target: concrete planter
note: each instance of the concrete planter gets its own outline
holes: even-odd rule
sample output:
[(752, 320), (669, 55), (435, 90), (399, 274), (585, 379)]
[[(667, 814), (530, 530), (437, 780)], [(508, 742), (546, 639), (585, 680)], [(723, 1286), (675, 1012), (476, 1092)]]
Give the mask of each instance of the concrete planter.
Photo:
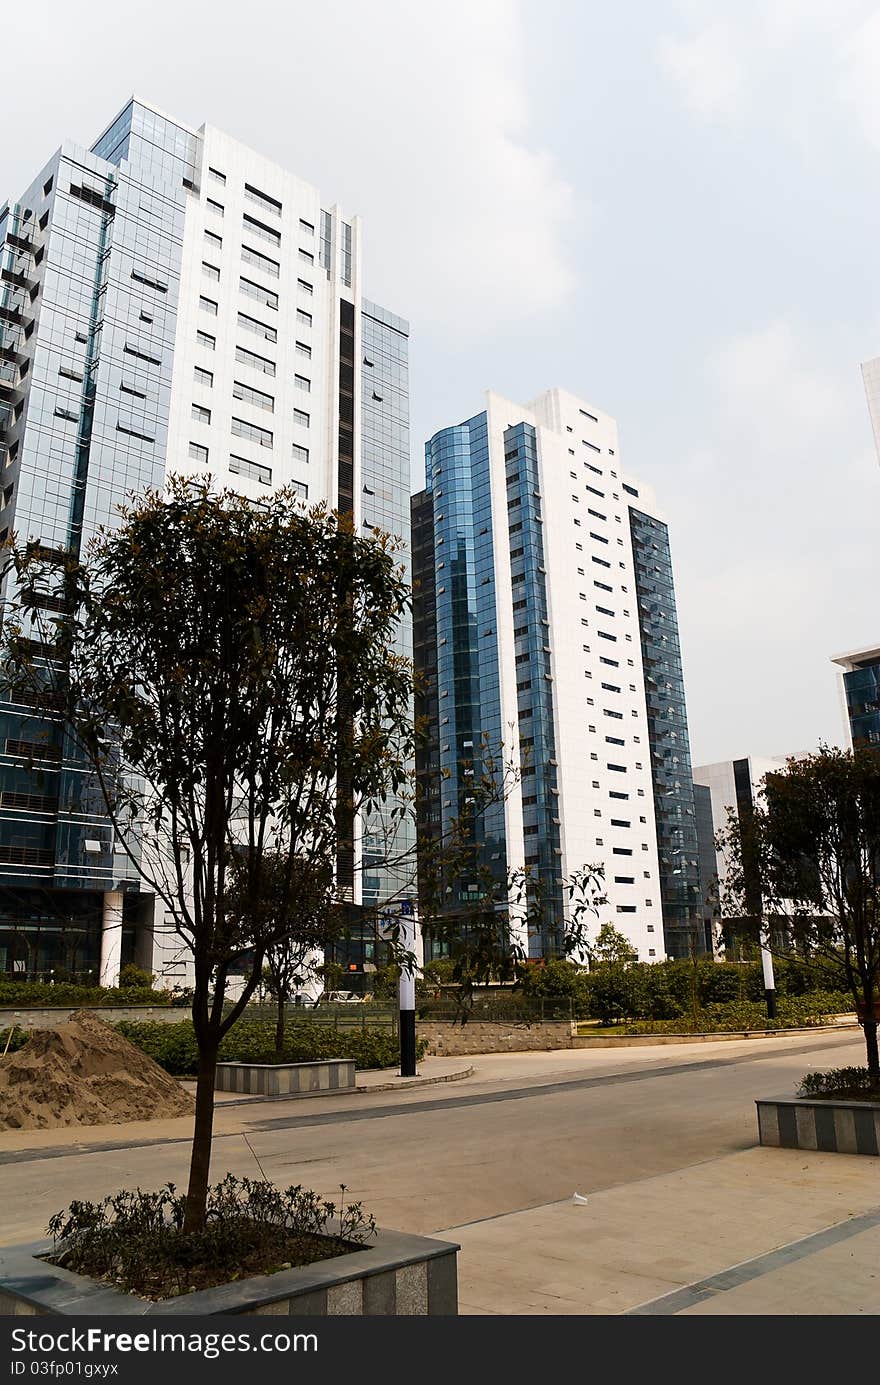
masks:
[(311, 1265), (266, 1276), (260, 1276), (158, 1302), (138, 1298), (46, 1262), (41, 1257), (52, 1252), (51, 1240), (0, 1249), (0, 1314), (38, 1316), (262, 1315), (303, 1316), (457, 1316), (457, 1244), (381, 1230), (366, 1248)]
[(355, 1061), (346, 1059), (286, 1064), (255, 1064), (243, 1062), (218, 1062), (214, 1090), (252, 1095), (275, 1096), (307, 1096), (319, 1093), (342, 1093), (356, 1090)]
[(877, 1156), (880, 1152), (880, 1103), (810, 1098), (778, 1098), (756, 1100), (760, 1145)]

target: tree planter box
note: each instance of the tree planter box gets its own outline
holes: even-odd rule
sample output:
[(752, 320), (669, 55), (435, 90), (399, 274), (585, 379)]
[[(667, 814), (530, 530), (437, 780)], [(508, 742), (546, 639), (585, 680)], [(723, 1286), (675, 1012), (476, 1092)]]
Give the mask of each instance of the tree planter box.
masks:
[(356, 1090), (354, 1060), (340, 1059), (289, 1064), (254, 1064), (243, 1062), (222, 1062), (217, 1065), (215, 1089), (219, 1091), (268, 1096), (306, 1096), (324, 1092), (342, 1093)]
[(297, 1316), (457, 1316), (457, 1244), (381, 1230), (365, 1248), (308, 1266), (251, 1278), (158, 1302), (147, 1301), (48, 1263), (39, 1257), (52, 1253), (51, 1240), (0, 1249), (0, 1314), (58, 1316), (240, 1315), (245, 1314)]
[(756, 1100), (760, 1145), (877, 1156), (880, 1152), (880, 1103), (843, 1100), (802, 1098), (778, 1098)]

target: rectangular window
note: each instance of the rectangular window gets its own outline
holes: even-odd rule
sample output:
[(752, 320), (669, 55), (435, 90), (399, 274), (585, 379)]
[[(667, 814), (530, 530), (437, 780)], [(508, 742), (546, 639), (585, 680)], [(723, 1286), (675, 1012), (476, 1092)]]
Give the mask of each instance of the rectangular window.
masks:
[(116, 426), (118, 432), (128, 436), (153, 443), (155, 441), (155, 437), (142, 432), (118, 421)]
[(246, 183), (244, 188), (245, 198), (253, 202), (263, 210), (275, 215), (280, 215), (282, 211), (282, 203), (276, 199)]
[(205, 241), (213, 248), (222, 248), (222, 237), (214, 232), (205, 229), (204, 235)]
[(206, 198), (206, 204), (208, 209), (218, 216), (223, 217), (225, 213), (225, 209), (223, 205), (210, 198)]
[(597, 605), (595, 609), (597, 612), (607, 616), (614, 617), (615, 613), (614, 611)]
[(276, 367), (274, 362), (242, 347), (236, 346), (235, 356), (237, 361), (252, 367), (271, 377), (276, 375)]
[(208, 447), (191, 441), (188, 448), (190, 458), (202, 463), (207, 463), (209, 455)]
[(240, 275), (239, 284), (240, 292), (273, 310), (277, 310), (279, 301), (277, 293), (264, 288), (258, 284)]
[(209, 178), (221, 185), (226, 185), (226, 175), (212, 167), (208, 166), (208, 172)]
[(299, 222), (300, 229), (309, 235), (314, 235), (315, 229), (314, 225), (300, 217)]
[(296, 494), (298, 494), (301, 498), (306, 499), (308, 498), (308, 485), (302, 481), (293, 480), (289, 484)]
[(303, 427), (308, 428), (310, 427), (310, 414), (300, 409), (294, 409), (293, 415), (295, 423)]
[(263, 484), (270, 485), (272, 480), (272, 472), (270, 467), (259, 463), (252, 462), (244, 458), (231, 454), (229, 461), (229, 469), (233, 474), (246, 476)]
[(600, 630), (597, 632), (600, 638), (610, 641), (616, 642), (618, 638), (614, 635)]
[(311, 328), (313, 324), (313, 318), (311, 313), (301, 309), (297, 309), (296, 315), (297, 323), (300, 325)]
[(244, 401), (269, 412), (274, 412), (274, 396), (235, 380), (233, 387), (233, 398)]
[(220, 281), (220, 268), (208, 262), (202, 261), (202, 269), (204, 276), (215, 281)]
[(125, 353), (145, 362), (154, 365), (162, 365), (161, 358), (148, 353), (126, 342), (123, 349)]
[(638, 497), (639, 493), (637, 489), (632, 487), (626, 483), (623, 483), (623, 490), (634, 497)]
[(607, 763), (606, 766), (609, 771), (615, 772), (619, 772), (626, 773), (626, 767), (611, 763)]
[(243, 225), (246, 232), (253, 236), (277, 247), (281, 245), (281, 233), (245, 213), (243, 213)]
[(314, 256), (311, 252), (307, 251), (300, 247), (298, 250), (298, 257), (301, 261), (310, 265), (314, 265)]
[(168, 284), (162, 281), (147, 276), (133, 269), (131, 273), (131, 279), (139, 283), (162, 293), (167, 293), (168, 288)]
[(304, 358), (311, 359), (312, 355), (312, 350), (309, 345), (300, 341), (296, 341), (295, 346), (296, 353)]
[(212, 388), (214, 376), (212, 372), (199, 367), (194, 367), (194, 379), (196, 383), (208, 388)]
[(255, 334), (272, 343), (277, 342), (277, 330), (239, 311), (237, 318), (239, 326)]
[(193, 403), (191, 407), (191, 415), (194, 421), (206, 424), (210, 424), (211, 420), (211, 411), (206, 407)]
[(218, 305), (216, 301), (210, 299), (205, 296), (200, 296), (199, 301), (200, 308), (212, 316), (216, 316), (218, 312)]
[(231, 431), (234, 436), (246, 438), (257, 443), (262, 447), (273, 448), (273, 435), (271, 431), (237, 418), (233, 417), (231, 421)]
[(292, 455), (295, 460), (307, 464), (309, 461), (309, 449), (301, 445), (292, 444)]
[(595, 556), (592, 556), (591, 561), (606, 568), (610, 568), (611, 564), (610, 562)]
[(606, 537), (600, 535), (590, 530), (590, 537), (599, 542), (607, 545), (609, 541)]
[(307, 377), (297, 374), (294, 377), (294, 381), (295, 387), (306, 392), (310, 392), (311, 388), (311, 382)]
[(298, 282), (298, 289), (308, 296), (312, 296), (314, 291), (311, 283), (299, 277)]
[(216, 346), (216, 338), (200, 329), (197, 333), (197, 340), (199, 344), (208, 349), (213, 351)]
[(280, 278), (280, 266), (277, 261), (243, 244), (241, 250), (242, 261), (266, 273), (269, 277)]

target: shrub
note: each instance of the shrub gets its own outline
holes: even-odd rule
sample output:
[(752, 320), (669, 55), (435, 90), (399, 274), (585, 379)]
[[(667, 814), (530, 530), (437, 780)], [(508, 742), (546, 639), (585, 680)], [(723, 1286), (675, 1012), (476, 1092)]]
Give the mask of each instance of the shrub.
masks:
[(782, 1029), (793, 1027), (809, 1027), (824, 1023), (828, 1016), (847, 1010), (846, 997), (836, 993), (815, 992), (811, 995), (782, 997), (778, 1001), (777, 1016), (773, 1019), (768, 1018), (765, 1003), (745, 1000), (703, 1007), (695, 1018), (690, 1015), (658, 1020), (642, 1019), (627, 1025), (627, 1032), (699, 1033), (728, 1032), (742, 1030)]
[(830, 1070), (807, 1073), (801, 1080), (797, 1094), (803, 1097), (832, 1095), (838, 1092), (872, 1090), (871, 1078), (867, 1067), (845, 1067)]
[[(274, 1044), (274, 1023), (243, 1018), (229, 1031), (220, 1048), (219, 1060), (259, 1063), (318, 1061), (335, 1058), (353, 1058), (358, 1069), (392, 1067), (399, 1061), (399, 1040), (389, 1029), (375, 1027), (340, 1031), (314, 1023), (294, 1023), (288, 1026), (282, 1056), (276, 1054)], [(198, 1051), (191, 1019), (172, 1024), (152, 1021), (121, 1021), (117, 1027), (122, 1034), (171, 1074), (177, 1076), (194, 1076), (198, 1069)], [(422, 1039), (418, 1045), (418, 1058), (423, 1057), (428, 1045)]]
[(164, 1006), (171, 1003), (171, 993), (163, 990), (155, 991), (148, 985), (131, 985), (109, 988), (62, 982), (53, 984), (29, 981), (0, 980), (0, 1006), (15, 1007), (80, 1007), (99, 1008), (111, 1006), (143, 1005)]
[(206, 1226), (195, 1234), (183, 1232), (185, 1200), (170, 1183), (157, 1192), (121, 1191), (96, 1203), (76, 1201), (50, 1219), (48, 1229), (55, 1243), (51, 1262), (80, 1274), (107, 1281), (124, 1290), (157, 1300), (253, 1275), (310, 1263), (359, 1248), (375, 1233), (375, 1219), (364, 1214), (361, 1202), (345, 1203), (345, 1186), (340, 1184), (341, 1200), (338, 1206), (297, 1185), (282, 1191), (269, 1181), (242, 1179), (229, 1175), (208, 1189)]
[(119, 988), (127, 990), (133, 989), (152, 990), (153, 976), (149, 971), (130, 963), (121, 968), (119, 979)]

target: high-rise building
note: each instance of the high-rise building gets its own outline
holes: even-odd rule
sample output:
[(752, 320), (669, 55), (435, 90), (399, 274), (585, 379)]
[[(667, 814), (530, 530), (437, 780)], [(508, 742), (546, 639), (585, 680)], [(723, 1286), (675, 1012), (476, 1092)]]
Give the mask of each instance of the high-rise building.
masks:
[[(731, 810), (741, 822), (747, 822), (759, 798), (761, 782), (766, 774), (782, 770), (786, 762), (786, 756), (770, 758), (751, 756), (699, 766), (693, 769), (694, 790), (700, 801), (707, 802), (708, 811), (698, 809), (697, 817), (701, 859), (703, 863), (702, 882), (708, 918), (715, 917), (716, 941), (721, 937), (717, 911), (729, 867), (727, 852), (715, 846), (716, 835), (727, 828)], [(745, 894), (753, 914), (760, 914), (760, 885), (755, 871), (749, 872), (749, 865), (746, 861)]]
[[(65, 142), (18, 201), (0, 209), (0, 465), (3, 479), (0, 535), (40, 541), (48, 564), (83, 550), (100, 525), (114, 524), (117, 507), (129, 493), (161, 484), (167, 472), (206, 474), (257, 502), (275, 487), (292, 486), (309, 502), (325, 500), (364, 526), (391, 527), (403, 540), (402, 560), (409, 562), (407, 325), (362, 297), (360, 225), (313, 187), (209, 125), (196, 130), (134, 98), (89, 150)], [(180, 941), (154, 924), (152, 901), (119, 851), (84, 767), (56, 725), (7, 700), (0, 709), (0, 972), (93, 971), (112, 981), (122, 960), (137, 960), (169, 978), (182, 970)], [(360, 903), (362, 840), (337, 863), (342, 895)], [(371, 900), (387, 883), (375, 873), (367, 888)], [(399, 640), (407, 653), (411, 631), (404, 627)]]
[[(558, 388), (523, 407), (490, 391), (483, 413), (436, 433), (426, 444), (426, 489), (413, 499), (415, 661), (423, 682), (417, 712), (428, 728), (419, 756), (421, 832), (442, 837), (466, 806), (489, 761), (509, 756), (523, 767), (517, 783), (479, 814), (479, 861), (501, 881), (525, 865), (542, 882), (543, 926), (527, 940), (531, 956), (549, 956), (559, 951), (570, 905), (563, 882), (583, 866), (602, 864), (608, 902), (600, 917), (627, 935), (645, 960), (703, 949), (700, 878), (686, 714), (668, 535), (651, 492), (622, 469), (615, 420)], [(474, 897), (475, 883), (463, 878), (448, 901), (450, 910), (464, 910)]]
[(880, 646), (870, 646), (834, 657), (832, 661), (839, 670), (839, 688), (846, 741), (849, 747), (880, 749)]
[(861, 367), (869, 414), (872, 426), (876, 450), (880, 460), (880, 356), (863, 363)]

